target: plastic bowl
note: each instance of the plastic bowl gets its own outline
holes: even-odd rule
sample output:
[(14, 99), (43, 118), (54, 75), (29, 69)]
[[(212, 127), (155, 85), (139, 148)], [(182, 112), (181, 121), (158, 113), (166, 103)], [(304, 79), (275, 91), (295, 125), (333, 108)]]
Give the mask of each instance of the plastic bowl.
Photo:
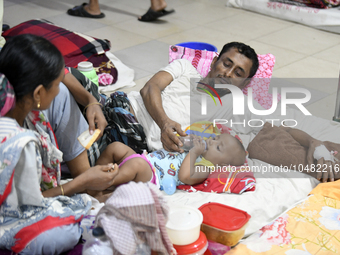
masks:
[(205, 255), (208, 247), (208, 242), (206, 237), (204, 233), (201, 231), (198, 239), (194, 242), (190, 244), (186, 245), (174, 245), (175, 250), (176, 250), (178, 255)]
[(184, 43), (175, 44), (178, 46), (186, 47), (188, 48), (200, 50), (204, 50), (216, 52), (218, 51), (216, 47), (213, 45), (208, 43), (200, 42), (182, 42)]
[(232, 207), (217, 203), (208, 203), (203, 205), (199, 209), (203, 215), (203, 222), (201, 228), (202, 232), (204, 232), (208, 240), (211, 241), (223, 244), (227, 246), (235, 246), (244, 235), (249, 220), (251, 216), (246, 212)]
[(195, 242), (199, 238), (200, 232), (200, 228), (203, 220), (203, 216), (201, 212), (197, 209), (193, 207), (189, 206), (180, 206), (182, 207), (171, 208), (169, 213), (168, 220), (166, 226), (167, 232), (172, 243), (176, 245), (187, 245)]

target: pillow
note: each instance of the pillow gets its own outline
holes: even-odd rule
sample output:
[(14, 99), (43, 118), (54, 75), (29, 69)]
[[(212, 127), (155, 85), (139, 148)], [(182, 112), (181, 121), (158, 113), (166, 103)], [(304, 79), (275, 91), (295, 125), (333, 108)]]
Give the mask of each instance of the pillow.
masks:
[[(253, 98), (262, 106), (266, 109), (270, 108), (272, 104), (272, 94), (269, 94), (270, 79), (272, 75), (273, 69), (275, 62), (275, 57), (271, 54), (267, 54), (263, 55), (257, 55), (259, 62), (259, 67), (257, 71), (249, 85), (243, 89), (243, 93), (248, 96), (248, 88), (252, 86), (253, 92)], [(169, 48), (169, 63), (176, 59), (186, 59), (190, 61), (200, 74), (204, 77), (209, 73), (210, 69), (210, 65), (214, 57), (219, 55), (217, 52), (208, 51), (204, 50), (197, 50), (175, 45), (171, 45)], [(280, 100), (280, 95), (278, 95), (278, 100)]]
[(45, 20), (36, 19), (24, 22), (4, 32), (4, 33), (1, 35), (7, 39), (14, 36), (22, 34), (32, 34), (44, 37), (54, 44), (61, 52), (64, 57), (65, 65), (71, 67), (77, 67), (77, 64), (82, 61), (86, 61), (92, 57), (96, 55), (102, 54), (110, 49), (110, 42), (107, 40), (103, 40), (91, 37), (83, 34), (70, 31), (61, 27), (57, 26), (50, 22)]

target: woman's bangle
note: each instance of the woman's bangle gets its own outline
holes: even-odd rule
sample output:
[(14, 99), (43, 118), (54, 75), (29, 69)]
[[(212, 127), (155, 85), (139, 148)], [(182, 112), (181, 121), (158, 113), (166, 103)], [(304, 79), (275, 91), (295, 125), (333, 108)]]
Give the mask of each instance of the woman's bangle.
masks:
[(91, 103), (86, 106), (83, 111), (83, 113), (84, 115), (86, 110), (89, 106), (94, 105), (100, 105), (102, 108), (102, 104), (98, 102), (93, 102), (95, 103)]
[(62, 196), (64, 196), (64, 191), (62, 185), (59, 186), (61, 190)]

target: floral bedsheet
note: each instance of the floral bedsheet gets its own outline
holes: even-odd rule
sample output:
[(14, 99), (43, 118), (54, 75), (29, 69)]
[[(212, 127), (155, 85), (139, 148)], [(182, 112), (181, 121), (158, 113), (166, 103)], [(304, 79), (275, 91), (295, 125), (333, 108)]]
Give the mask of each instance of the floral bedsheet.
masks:
[(240, 254), (244, 255), (249, 254), (274, 254), (297, 255), (303, 255), (316, 254), (320, 255), (327, 254), (340, 254), (340, 181), (330, 183), (324, 183), (320, 184), (313, 190), (308, 198), (293, 208), (283, 214), (274, 221), (262, 228), (239, 244), (227, 253), (227, 255)]

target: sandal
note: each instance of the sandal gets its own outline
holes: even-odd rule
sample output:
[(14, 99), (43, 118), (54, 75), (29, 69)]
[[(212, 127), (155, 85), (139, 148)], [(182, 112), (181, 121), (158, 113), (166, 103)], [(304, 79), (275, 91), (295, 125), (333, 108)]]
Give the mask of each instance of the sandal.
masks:
[(137, 19), (140, 21), (147, 22), (154, 21), (163, 16), (173, 13), (176, 10), (172, 10), (174, 9), (168, 11), (164, 9), (160, 11), (155, 11), (150, 8), (149, 8), (147, 12), (142, 16), (139, 18)]
[(82, 17), (91, 18), (95, 18), (99, 19), (100, 18), (104, 18), (105, 16), (105, 14), (103, 13), (96, 15), (91, 14), (86, 11), (84, 7), (88, 3), (83, 3), (82, 5), (73, 7), (73, 8), (68, 10), (67, 13), (72, 16)]

